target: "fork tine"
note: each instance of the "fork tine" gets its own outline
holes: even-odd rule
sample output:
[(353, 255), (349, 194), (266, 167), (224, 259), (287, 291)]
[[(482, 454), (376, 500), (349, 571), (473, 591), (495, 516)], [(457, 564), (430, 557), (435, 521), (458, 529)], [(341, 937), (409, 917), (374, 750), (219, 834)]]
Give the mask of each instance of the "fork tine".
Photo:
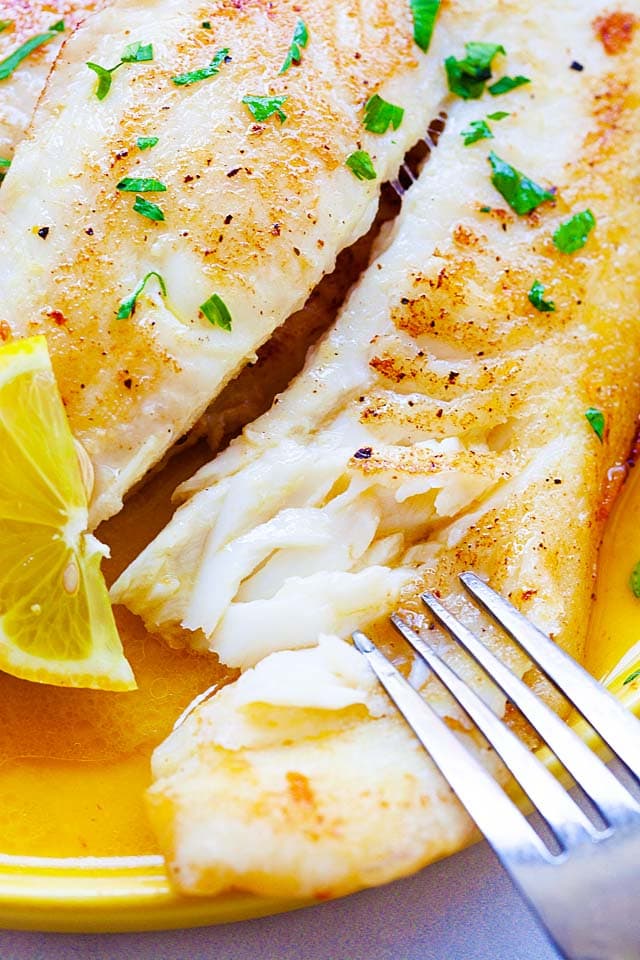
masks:
[(556, 779), (493, 712), (475, 692), (449, 667), (427, 643), (396, 615), (392, 615), (391, 620), (400, 633), (425, 661), (466, 712), (499, 755), (566, 850), (578, 842), (595, 838), (597, 832), (590, 821)]
[(539, 629), (532, 624), (508, 601), (498, 594), (475, 574), (466, 571), (460, 578), (466, 589), (528, 654), (562, 691), (633, 774), (640, 780), (640, 759), (637, 748), (640, 727), (636, 718), (611, 694)]
[(554, 859), (528, 822), (484, 767), (474, 758), (429, 705), (411, 686), (366, 635), (357, 630), (353, 635), (354, 645), (366, 658), (379, 680), (406, 721), (507, 869), (514, 870), (523, 862), (551, 863)]
[(591, 799), (603, 817), (610, 825), (619, 824), (640, 813), (640, 806), (627, 790), (579, 737), (469, 630), (450, 613), (433, 594), (427, 592), (422, 595), (423, 602), (450, 634), (465, 648), (524, 715), (548, 744), (563, 765)]

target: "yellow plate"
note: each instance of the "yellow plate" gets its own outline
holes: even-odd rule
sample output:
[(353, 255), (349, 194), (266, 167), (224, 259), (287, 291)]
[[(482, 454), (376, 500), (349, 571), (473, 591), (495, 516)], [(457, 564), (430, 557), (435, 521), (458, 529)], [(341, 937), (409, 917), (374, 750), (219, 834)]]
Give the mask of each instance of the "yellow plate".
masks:
[[(212, 660), (170, 650), (148, 637), (136, 620), (121, 612), (118, 619), (141, 690), (132, 694), (58, 690), (0, 676), (0, 800), (4, 854), (0, 854), (0, 925), (6, 928), (83, 932), (148, 930), (238, 921), (307, 905), (298, 901), (258, 898), (240, 893), (208, 899), (177, 897), (169, 887), (160, 856), (146, 822), (142, 797), (148, 778), (148, 758), (153, 745), (162, 739), (186, 703), (206, 686), (226, 678)], [(623, 680), (640, 664), (640, 604), (628, 587), (629, 570), (640, 557), (640, 544), (633, 519), (640, 507), (640, 476), (629, 481), (610, 519), (601, 554), (598, 595), (592, 620), (588, 667), (640, 714), (640, 680), (624, 685)], [(170, 511), (167, 494), (181, 474), (191, 474), (200, 456), (195, 449), (128, 503), (126, 509), (99, 532), (115, 553), (109, 574), (115, 574), (164, 523)], [(590, 736), (583, 722), (575, 724), (584, 737)]]

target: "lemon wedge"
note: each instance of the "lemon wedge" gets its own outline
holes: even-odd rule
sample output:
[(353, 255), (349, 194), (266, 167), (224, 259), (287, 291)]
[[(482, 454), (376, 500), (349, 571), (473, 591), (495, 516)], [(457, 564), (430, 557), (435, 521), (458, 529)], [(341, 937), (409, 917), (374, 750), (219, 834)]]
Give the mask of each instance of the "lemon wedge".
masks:
[(16, 341), (0, 349), (0, 670), (25, 679), (55, 685), (116, 690), (136, 689), (133, 673), (123, 653), (99, 563), (107, 551), (86, 529), (89, 519), (81, 466), (53, 373), (44, 336)]

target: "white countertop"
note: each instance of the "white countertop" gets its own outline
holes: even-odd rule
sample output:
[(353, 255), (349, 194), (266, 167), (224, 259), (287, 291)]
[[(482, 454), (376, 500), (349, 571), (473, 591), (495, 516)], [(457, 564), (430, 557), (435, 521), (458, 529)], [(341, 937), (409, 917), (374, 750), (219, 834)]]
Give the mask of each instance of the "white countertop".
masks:
[(0, 960), (140, 960), (348, 960), (561, 960), (560, 955), (550, 947), (486, 844), (481, 844), (428, 868), (416, 876), (309, 909), (248, 922), (208, 928), (158, 933), (84, 936), (0, 931)]

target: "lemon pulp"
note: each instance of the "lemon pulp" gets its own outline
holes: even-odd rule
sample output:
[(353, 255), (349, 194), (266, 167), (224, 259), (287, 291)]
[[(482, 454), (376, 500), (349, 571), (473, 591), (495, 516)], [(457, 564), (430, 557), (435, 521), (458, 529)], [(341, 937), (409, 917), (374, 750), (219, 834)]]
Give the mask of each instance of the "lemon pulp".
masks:
[(85, 532), (88, 518), (87, 499), (78, 458), (52, 370), (44, 336), (9, 343), (0, 350), (0, 596), (0, 669), (24, 679), (64, 686), (78, 686), (112, 690), (134, 690), (135, 679), (122, 650), (100, 565), (106, 549), (91, 535)]

